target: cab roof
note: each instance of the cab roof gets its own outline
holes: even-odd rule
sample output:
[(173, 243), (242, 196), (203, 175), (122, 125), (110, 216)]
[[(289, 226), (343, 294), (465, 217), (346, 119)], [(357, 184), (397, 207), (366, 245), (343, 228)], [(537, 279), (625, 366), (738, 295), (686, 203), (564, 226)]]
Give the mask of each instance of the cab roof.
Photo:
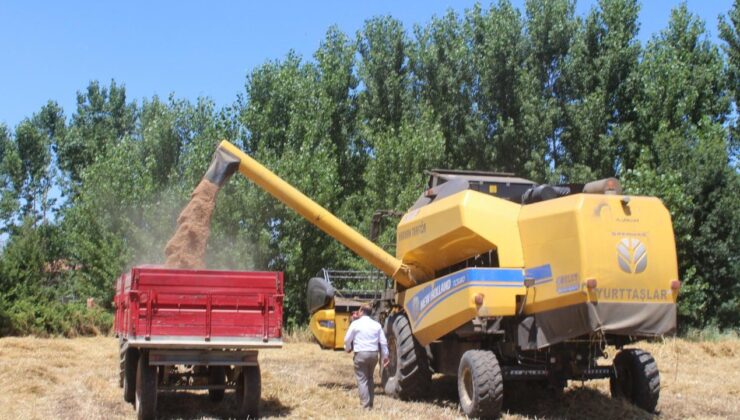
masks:
[(519, 184), (536, 185), (533, 181), (518, 177), (513, 173), (470, 170), (431, 169), (424, 172), (429, 175), (428, 188), (432, 188), (442, 184), (445, 182), (459, 179), (470, 182), (492, 183), (501, 184)]

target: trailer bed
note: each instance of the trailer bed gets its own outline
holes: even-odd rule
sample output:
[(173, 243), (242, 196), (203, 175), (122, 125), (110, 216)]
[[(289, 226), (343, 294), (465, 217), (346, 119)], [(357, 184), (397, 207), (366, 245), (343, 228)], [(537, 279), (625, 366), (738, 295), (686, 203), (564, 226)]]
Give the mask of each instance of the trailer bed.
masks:
[(152, 267), (134, 267), (131, 271), (119, 277), (116, 284), (115, 304), (116, 308), (115, 331), (125, 346), (142, 348), (215, 349), (255, 349), (281, 347), (282, 340), (283, 274), (278, 272), (250, 272), (207, 270), (183, 270)]
[(154, 419), (157, 415), (157, 394), (161, 391), (194, 390), (208, 390), (210, 401), (217, 402), (223, 400), (226, 390), (233, 390), (236, 401), (236, 418), (258, 417), (261, 391), (261, 376), (258, 357), (259, 348), (282, 347), (283, 275), (278, 272), (248, 272), (205, 270), (179, 270), (145, 266), (132, 268), (117, 279), (114, 303), (116, 308), (115, 329), (120, 344), (119, 373), (119, 384), (123, 389), (123, 400), (135, 404), (138, 419)]

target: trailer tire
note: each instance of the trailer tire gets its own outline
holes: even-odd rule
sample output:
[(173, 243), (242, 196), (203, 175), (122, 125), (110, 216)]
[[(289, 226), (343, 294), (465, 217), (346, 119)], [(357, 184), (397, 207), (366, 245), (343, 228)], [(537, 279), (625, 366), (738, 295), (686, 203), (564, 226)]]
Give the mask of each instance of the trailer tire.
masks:
[(137, 349), (129, 348), (124, 352), (123, 359), (123, 393), (124, 401), (131, 403), (135, 403), (135, 397), (139, 353)]
[[(222, 386), (226, 384), (226, 370), (224, 366), (209, 366), (208, 370), (209, 376), (209, 385), (215, 385)], [(222, 389), (209, 389), (208, 391), (209, 397), (212, 402), (219, 402), (223, 400), (225, 391)]]
[(247, 366), (243, 368), (237, 379), (236, 395), (237, 405), (237, 418), (257, 418), (259, 415), (259, 405), (261, 397), (261, 375), (259, 365), (254, 366)]
[(122, 350), (124, 343), (122, 337), (118, 337), (119, 347), (119, 388), (123, 388), (124, 384), (125, 368), (125, 354)]
[(466, 416), (476, 418), (497, 418), (500, 414), (502, 408), (504, 392), (503, 377), (497, 358), (493, 352), (482, 350), (469, 350), (464, 353), (461, 359), (457, 377), (459, 398), (461, 407)]
[(610, 379), (610, 390), (613, 398), (622, 398), (626, 399), (638, 407), (650, 413), (654, 412), (659, 398), (660, 388), (660, 377), (657, 365), (651, 354), (640, 349), (627, 349), (618, 353), (614, 360), (614, 372)]
[(407, 317), (403, 314), (396, 314), (389, 317), (386, 321), (385, 333), (387, 337), (389, 350), (389, 366), (382, 368), (381, 381), (386, 394), (404, 400), (417, 399), (426, 395), (431, 381), (431, 373), (426, 349), (420, 345), (413, 335)]
[(157, 390), (158, 374), (157, 367), (153, 366), (148, 363), (148, 354), (144, 353), (139, 355), (138, 362), (135, 398), (135, 404), (138, 420), (146, 420), (155, 419), (156, 415), (157, 399)]

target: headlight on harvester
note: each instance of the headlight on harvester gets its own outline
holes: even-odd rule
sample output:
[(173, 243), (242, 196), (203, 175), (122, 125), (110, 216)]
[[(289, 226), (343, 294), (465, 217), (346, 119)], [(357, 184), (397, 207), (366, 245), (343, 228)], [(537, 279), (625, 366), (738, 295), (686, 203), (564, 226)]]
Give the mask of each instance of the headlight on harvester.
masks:
[(671, 290), (672, 290), (674, 294), (678, 292), (681, 286), (681, 282), (678, 280), (672, 280), (670, 284)]
[(320, 320), (319, 323), (320, 326), (326, 328), (331, 328), (331, 329), (335, 328), (335, 322), (332, 320)]
[(474, 301), (477, 306), (481, 306), (482, 305), (484, 300), (484, 296), (482, 293), (478, 293), (474, 298)]

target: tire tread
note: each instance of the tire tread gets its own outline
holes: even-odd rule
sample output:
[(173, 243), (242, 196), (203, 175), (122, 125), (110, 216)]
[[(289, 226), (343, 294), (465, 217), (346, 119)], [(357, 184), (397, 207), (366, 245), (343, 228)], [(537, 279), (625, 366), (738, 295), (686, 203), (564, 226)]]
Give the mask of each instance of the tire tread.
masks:
[(425, 348), (419, 344), (413, 336), (408, 320), (404, 314), (395, 314), (388, 321), (386, 334), (395, 334), (398, 349), (389, 349), (389, 351), (397, 351), (397, 372), (395, 395), (403, 400), (417, 399), (426, 395), (428, 389), (431, 382), (431, 372)]
[(485, 350), (468, 350), (462, 357), (458, 374), (458, 389), (461, 394), (464, 386), (461, 382), (463, 379), (462, 375), (464, 366), (469, 364), (472, 373), (473, 387), (476, 393), (476, 398), (468, 407), (462, 404), (463, 399), (461, 397), (461, 404), (464, 412), (468, 417), (485, 418), (495, 418), (499, 416), (502, 408), (504, 390), (502, 373), (497, 358), (493, 352)]
[(660, 390), (660, 379), (659, 370), (656, 361), (650, 353), (640, 349), (624, 349), (614, 358), (614, 365), (617, 373), (622, 369), (630, 369), (632, 373), (632, 395), (625, 395), (620, 386), (620, 377), (612, 377), (610, 381), (611, 392), (613, 397), (624, 397), (638, 407), (650, 413), (654, 412), (659, 398)]

